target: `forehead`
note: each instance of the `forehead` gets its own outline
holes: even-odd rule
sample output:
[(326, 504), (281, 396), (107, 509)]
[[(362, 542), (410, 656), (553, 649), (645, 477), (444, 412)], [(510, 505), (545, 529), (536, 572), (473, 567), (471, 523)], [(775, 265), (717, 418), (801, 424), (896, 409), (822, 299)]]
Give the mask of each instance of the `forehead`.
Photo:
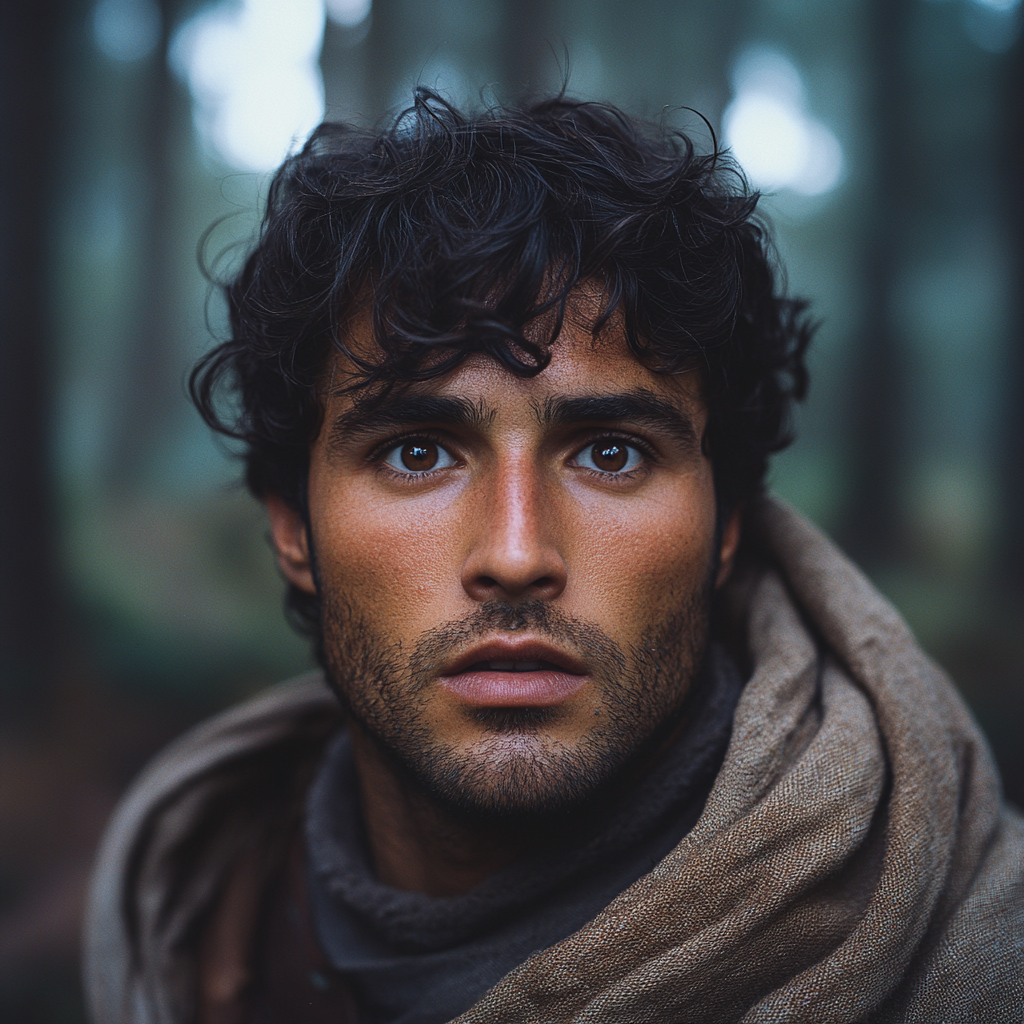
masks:
[[(670, 375), (655, 372), (642, 363), (630, 349), (622, 325), (614, 319), (596, 337), (591, 333), (590, 297), (584, 294), (571, 309), (550, 351), (550, 363), (537, 376), (526, 378), (516, 375), (492, 357), (475, 352), (450, 373), (434, 379), (403, 386), (401, 394), (455, 397), (484, 405), (497, 414), (523, 404), (533, 406), (555, 396), (614, 394), (630, 392), (652, 392), (670, 401), (693, 416), (705, 412), (699, 370)], [(375, 347), (368, 316), (353, 323), (348, 337), (355, 350), (370, 354)], [(328, 402), (335, 411), (354, 404), (358, 400), (337, 387)], [(346, 376), (340, 362), (334, 373), (335, 380), (344, 380)]]

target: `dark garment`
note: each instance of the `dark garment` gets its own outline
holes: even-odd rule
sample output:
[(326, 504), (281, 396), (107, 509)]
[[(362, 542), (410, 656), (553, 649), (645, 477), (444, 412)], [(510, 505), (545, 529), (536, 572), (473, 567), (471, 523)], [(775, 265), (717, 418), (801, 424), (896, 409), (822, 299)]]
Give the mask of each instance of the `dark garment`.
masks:
[(732, 658), (715, 645), (693, 691), (685, 730), (644, 780), (563, 845), (495, 874), (461, 897), (439, 898), (397, 890), (377, 882), (370, 865), (360, 811), (355, 767), (345, 732), (332, 741), (310, 790), (306, 820), (311, 915), (327, 960), (350, 984), (365, 1024), (443, 1024), (466, 1010), (508, 972), (532, 955), (578, 930), (672, 850), (697, 821), (726, 752), (733, 713), (743, 684)]
[(232, 1024), (358, 1024), (359, 1017), (347, 983), (329, 964), (315, 936), (310, 914), (304, 836), (297, 828), (285, 862), (269, 883), (254, 938), (251, 981), (242, 998), (243, 1011), (232, 1019)]

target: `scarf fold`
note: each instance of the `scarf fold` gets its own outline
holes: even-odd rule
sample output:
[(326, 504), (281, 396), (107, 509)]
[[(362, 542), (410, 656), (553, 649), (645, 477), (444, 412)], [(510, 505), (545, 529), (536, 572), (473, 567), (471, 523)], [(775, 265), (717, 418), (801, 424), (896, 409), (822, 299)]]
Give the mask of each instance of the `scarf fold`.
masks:
[(343, 733), (331, 744), (311, 788), (306, 817), (310, 903), (322, 949), (355, 991), (366, 1024), (442, 1024), (466, 1009), (508, 972), (534, 952), (547, 947), (577, 930), (672, 850), (697, 819), (725, 753), (734, 709), (743, 685), (737, 669), (723, 649), (712, 646), (686, 711), (690, 722), (665, 756), (639, 784), (557, 846), (493, 875), (465, 895), (445, 899), (400, 891), (377, 881), (369, 861), (359, 805), (357, 778), (347, 735)]

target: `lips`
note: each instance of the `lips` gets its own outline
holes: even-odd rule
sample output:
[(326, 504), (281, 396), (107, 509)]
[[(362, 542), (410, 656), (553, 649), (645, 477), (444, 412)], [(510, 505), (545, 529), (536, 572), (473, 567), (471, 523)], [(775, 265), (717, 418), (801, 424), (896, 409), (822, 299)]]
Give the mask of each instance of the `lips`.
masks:
[(577, 658), (546, 643), (525, 638), (506, 641), (495, 640), (467, 651), (439, 679), (440, 684), (454, 696), (467, 704), (478, 707), (549, 707), (565, 702), (582, 688), (589, 678), (585, 666)]

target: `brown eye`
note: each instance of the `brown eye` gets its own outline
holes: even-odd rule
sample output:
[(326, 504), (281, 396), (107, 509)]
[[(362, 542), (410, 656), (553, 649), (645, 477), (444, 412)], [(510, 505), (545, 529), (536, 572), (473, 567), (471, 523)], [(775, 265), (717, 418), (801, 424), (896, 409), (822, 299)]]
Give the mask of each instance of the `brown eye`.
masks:
[(451, 467), (456, 464), (450, 453), (442, 446), (428, 439), (423, 438), (403, 442), (391, 450), (385, 459), (386, 464), (395, 470), (408, 474), (426, 474), (432, 471)]
[(619, 472), (624, 468), (628, 460), (628, 450), (625, 446), (615, 443), (596, 444), (592, 448), (591, 455), (595, 466), (602, 471), (611, 472)]
[(438, 447), (434, 444), (429, 442), (411, 442), (402, 446), (400, 453), (400, 458), (404, 468), (410, 471), (417, 472), (427, 471), (435, 467), (439, 459)]
[(583, 450), (576, 458), (577, 464), (585, 468), (608, 474), (619, 474), (636, 469), (643, 460), (639, 450), (633, 446), (613, 439), (607, 439), (598, 442)]

